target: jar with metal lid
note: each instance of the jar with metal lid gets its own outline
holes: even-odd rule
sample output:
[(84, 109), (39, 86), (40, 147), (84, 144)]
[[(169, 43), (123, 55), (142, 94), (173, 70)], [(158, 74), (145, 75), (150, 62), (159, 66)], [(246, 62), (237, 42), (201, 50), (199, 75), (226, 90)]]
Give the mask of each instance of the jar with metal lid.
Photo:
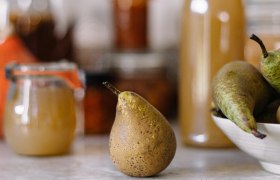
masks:
[(159, 53), (143, 52), (141, 53), (124, 53), (114, 54), (112, 58), (111, 65), (111, 69), (116, 78), (114, 84), (118, 89), (122, 90), (126, 90), (133, 91), (139, 94), (145, 98), (161, 112), (167, 116), (173, 115), (175, 111), (176, 98), (175, 95), (175, 85), (171, 79), (171, 76), (169, 76), (168, 59), (166, 59)]
[(82, 88), (82, 84), (75, 64), (69, 63), (52, 63), (48, 64), (13, 64), (6, 66), (6, 76), (10, 81), (10, 85), (6, 103), (4, 123), (4, 135), (9, 146), (17, 153), (25, 155), (37, 155), (37, 156), (62, 154), (69, 151), (74, 138), (77, 118), (77, 112), (79, 109), (76, 102), (75, 91)]
[(109, 133), (113, 124), (115, 116), (117, 101), (117, 99), (115, 95), (106, 89), (106, 87), (101, 83), (105, 81), (114, 82), (114, 78), (110, 73), (106, 72), (86, 72), (86, 88), (84, 101), (85, 119), (85, 134), (105, 134)]

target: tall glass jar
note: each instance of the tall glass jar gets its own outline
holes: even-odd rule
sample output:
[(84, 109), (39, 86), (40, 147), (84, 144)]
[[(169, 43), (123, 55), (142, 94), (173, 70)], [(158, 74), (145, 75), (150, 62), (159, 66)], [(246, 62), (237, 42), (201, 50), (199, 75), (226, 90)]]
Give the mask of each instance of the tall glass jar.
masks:
[(186, 0), (183, 9), (182, 25), (183, 27), (182, 31), (181, 54), (179, 66), (179, 117), (182, 140), (185, 144), (190, 145), (204, 147), (225, 147), (233, 145), (216, 126), (211, 119), (211, 80), (218, 70), (226, 63), (233, 60), (242, 60), (244, 57), (244, 10), (242, 0)]
[(5, 109), (4, 130), (5, 139), (11, 148), (17, 153), (25, 155), (53, 155), (62, 154), (68, 152), (73, 141), (75, 133), (78, 109), (75, 94), (75, 90), (81, 88), (81, 84), (74, 64), (54, 63), (56, 64), (14, 64), (6, 66), (6, 75), (11, 81)]

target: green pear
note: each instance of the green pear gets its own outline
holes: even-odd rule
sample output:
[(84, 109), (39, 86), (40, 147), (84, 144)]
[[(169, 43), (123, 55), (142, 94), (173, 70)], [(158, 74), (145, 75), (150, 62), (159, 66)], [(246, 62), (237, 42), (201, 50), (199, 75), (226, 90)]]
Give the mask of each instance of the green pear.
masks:
[(262, 50), (263, 56), (260, 65), (260, 70), (262, 74), (271, 85), (273, 87), (277, 90), (278, 93), (280, 93), (280, 49), (279, 49), (272, 51), (267, 51), (265, 47), (265, 46), (260, 38), (253, 34), (252, 34), (250, 38), (251, 39), (257, 42), (260, 46)]
[(232, 121), (239, 127), (246, 132), (251, 133), (255, 136), (262, 139), (266, 136), (257, 130), (256, 121), (254, 115), (259, 115), (270, 100), (273, 94), (273, 90), (271, 87), (256, 68), (250, 64), (244, 61), (233, 61), (225, 65), (219, 70), (214, 78), (212, 86), (213, 100), (215, 104), (222, 112), (226, 117)]
[(111, 158), (116, 167), (122, 172), (130, 176), (143, 177), (156, 175), (167, 167), (174, 157), (176, 150), (176, 141), (174, 132), (171, 126), (164, 116), (153, 106), (147, 101), (139, 95), (133, 92), (127, 91), (121, 92), (107, 82), (102, 83), (106, 86), (118, 96), (118, 102), (116, 112), (115, 120), (110, 133), (110, 137), (109, 146)]

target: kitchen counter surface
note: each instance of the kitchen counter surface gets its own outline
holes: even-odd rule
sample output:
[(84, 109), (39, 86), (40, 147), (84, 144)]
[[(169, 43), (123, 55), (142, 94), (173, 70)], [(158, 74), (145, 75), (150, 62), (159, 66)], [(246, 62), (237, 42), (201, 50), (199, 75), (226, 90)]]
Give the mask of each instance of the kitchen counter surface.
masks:
[[(76, 137), (71, 153), (63, 156), (47, 157), (39, 157), (21, 156), (14, 153), (4, 141), (0, 142), (0, 180), (20, 179), (26, 179), (30, 180), (37, 179), (62, 179), (60, 180), (69, 179), (73, 180), (88, 179), (92, 180), (101, 179), (138, 179), (127, 176), (118, 171), (111, 162), (108, 149), (108, 135), (100, 135), (98, 136), (80, 136)], [(148, 179), (230, 179), (236, 180), (237, 179), (257, 179), (261, 180), (266, 179), (272, 180), (275, 179), (280, 179), (280, 176), (266, 172), (261, 167), (256, 160), (250, 157), (236, 148), (228, 149), (202, 149), (186, 147), (181, 144), (177, 133), (178, 146), (176, 154), (170, 165), (162, 172), (157, 176)]]

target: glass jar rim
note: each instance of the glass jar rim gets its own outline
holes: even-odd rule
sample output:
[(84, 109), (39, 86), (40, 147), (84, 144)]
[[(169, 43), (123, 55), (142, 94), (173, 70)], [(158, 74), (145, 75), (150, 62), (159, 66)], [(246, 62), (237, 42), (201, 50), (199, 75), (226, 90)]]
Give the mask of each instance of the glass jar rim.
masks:
[(12, 64), (12, 69), (15, 70), (24, 72), (33, 71), (69, 71), (77, 69), (77, 65), (75, 63), (69, 62), (52, 62), (48, 63), (44, 62), (39, 62), (41, 63), (26, 63), (16, 64)]
[(81, 74), (76, 64), (72, 62), (52, 62), (50, 63), (26, 63), (18, 64), (14, 63), (6, 65), (5, 70), (5, 74), (7, 79), (14, 80), (16, 80), (16, 77), (25, 76), (54, 76), (59, 77), (68, 83), (70, 87), (74, 88), (82, 88), (84, 85), (81, 78)]

